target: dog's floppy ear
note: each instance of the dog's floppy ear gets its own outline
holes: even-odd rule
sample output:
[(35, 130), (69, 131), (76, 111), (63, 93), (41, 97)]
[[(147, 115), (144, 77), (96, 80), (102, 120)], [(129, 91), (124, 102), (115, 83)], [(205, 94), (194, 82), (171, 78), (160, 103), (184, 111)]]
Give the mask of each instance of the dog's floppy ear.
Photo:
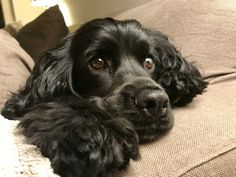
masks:
[(30, 77), (28, 79), (24, 88), (20, 89), (17, 93), (13, 93), (12, 97), (7, 101), (5, 106), (2, 111), (2, 115), (9, 119), (13, 119), (14, 118), (23, 116), (23, 115), (28, 107), (42, 101), (48, 100), (49, 102), (52, 97), (62, 93), (73, 92), (71, 85), (71, 80), (72, 64), (73, 62), (70, 55), (70, 48), (73, 36), (73, 35), (69, 35), (58, 44), (58, 46), (42, 54), (41, 58), (35, 66)]
[(156, 81), (163, 86), (169, 96), (171, 104), (174, 106), (182, 106), (192, 101), (193, 97), (197, 95), (202, 93), (207, 84), (203, 79), (200, 73), (197, 68), (193, 65), (187, 62), (181, 54), (170, 42), (167, 37), (158, 31), (154, 31), (148, 30), (148, 32), (155, 47), (155, 51), (156, 65), (157, 65), (154, 76)]

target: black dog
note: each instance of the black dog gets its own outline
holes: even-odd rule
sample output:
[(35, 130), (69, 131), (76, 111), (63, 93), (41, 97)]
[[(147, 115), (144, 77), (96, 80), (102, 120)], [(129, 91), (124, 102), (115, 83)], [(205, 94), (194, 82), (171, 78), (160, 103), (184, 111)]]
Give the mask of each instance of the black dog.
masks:
[(94, 20), (85, 24), (74, 33), (65, 38), (57, 47), (44, 53), (35, 67), (24, 88), (7, 101), (5, 107), (2, 111), (2, 115), (9, 119), (19, 119), (23, 133), (31, 142), (39, 147), (43, 155), (49, 158), (54, 172), (64, 177), (102, 177), (116, 170), (124, 169), (131, 159), (139, 159), (139, 143), (150, 142), (169, 130), (173, 125), (173, 118), (171, 106), (182, 106), (188, 103), (198, 94), (202, 93), (206, 85), (197, 69), (186, 61), (170, 42), (166, 36), (157, 31), (152, 31), (143, 27), (140, 23), (134, 20), (120, 21), (108, 18)]

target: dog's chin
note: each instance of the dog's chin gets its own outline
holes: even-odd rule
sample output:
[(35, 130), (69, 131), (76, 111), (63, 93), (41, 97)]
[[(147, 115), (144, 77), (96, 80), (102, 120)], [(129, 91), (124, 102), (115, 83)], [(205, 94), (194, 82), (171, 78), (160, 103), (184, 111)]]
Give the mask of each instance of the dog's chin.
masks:
[(159, 117), (154, 119), (149, 116), (141, 114), (133, 114), (131, 115), (127, 114), (125, 115), (123, 114), (133, 124), (134, 128), (137, 133), (139, 137), (139, 143), (142, 144), (151, 142), (163, 136), (170, 131), (174, 124), (174, 120), (173, 115), (171, 109), (167, 114), (166, 116)]
[(164, 120), (160, 120), (149, 124), (150, 125), (144, 126), (136, 126), (135, 129), (138, 134), (139, 138), (139, 143), (142, 144), (151, 142), (159, 138), (167, 133), (173, 126), (173, 119), (171, 120), (167, 120), (169, 121)]

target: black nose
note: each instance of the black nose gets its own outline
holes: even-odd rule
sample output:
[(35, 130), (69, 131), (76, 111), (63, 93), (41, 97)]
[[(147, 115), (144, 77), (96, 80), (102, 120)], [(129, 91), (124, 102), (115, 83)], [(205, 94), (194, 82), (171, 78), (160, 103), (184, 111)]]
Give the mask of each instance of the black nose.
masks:
[(157, 118), (161, 116), (166, 116), (168, 107), (169, 105), (169, 100), (167, 95), (164, 91), (156, 90), (143, 90), (137, 94), (135, 100), (135, 104), (139, 109), (143, 109), (147, 111), (152, 115), (150, 116)]

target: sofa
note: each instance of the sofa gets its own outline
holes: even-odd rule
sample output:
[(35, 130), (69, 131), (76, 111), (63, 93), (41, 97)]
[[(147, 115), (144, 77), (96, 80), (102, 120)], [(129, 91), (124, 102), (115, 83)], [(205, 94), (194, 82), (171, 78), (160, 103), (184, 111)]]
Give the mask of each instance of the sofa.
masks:
[[(203, 1), (189, 0), (155, 0), (145, 4), (123, 12), (115, 16), (116, 19), (138, 19), (144, 26), (164, 32), (186, 58), (190, 62), (199, 68), (204, 78), (209, 84), (206, 90), (203, 94), (198, 96), (189, 104), (183, 107), (173, 108), (175, 120), (175, 124), (172, 130), (167, 134), (154, 142), (140, 146), (140, 150), (142, 158), (137, 161), (131, 161), (129, 167), (125, 170), (112, 175), (116, 177), (195, 177), (232, 177), (236, 176), (236, 62), (236, 2), (232, 0), (207, 0)], [(6, 164), (7, 158), (1, 158), (0, 163), (0, 176), (6, 176), (10, 174), (16, 174), (16, 176), (54, 176), (50, 168), (50, 165), (47, 159), (42, 157), (36, 147), (29, 145), (23, 136), (19, 134), (15, 128), (18, 122), (14, 121), (10, 121), (0, 118), (0, 136), (7, 142), (5, 146), (0, 148), (0, 154), (7, 156), (5, 157), (16, 155), (17, 162), (14, 162), (14, 158)], [(25, 48), (19, 38), (13, 37), (8, 33), (2, 30), (0, 32), (0, 61), (1, 65), (0, 72), (0, 107), (3, 107), (4, 103), (9, 96), (9, 92), (15, 92), (19, 87), (24, 85), (25, 81), (38, 58), (29, 49)], [(33, 39), (29, 42), (34, 43)]]

